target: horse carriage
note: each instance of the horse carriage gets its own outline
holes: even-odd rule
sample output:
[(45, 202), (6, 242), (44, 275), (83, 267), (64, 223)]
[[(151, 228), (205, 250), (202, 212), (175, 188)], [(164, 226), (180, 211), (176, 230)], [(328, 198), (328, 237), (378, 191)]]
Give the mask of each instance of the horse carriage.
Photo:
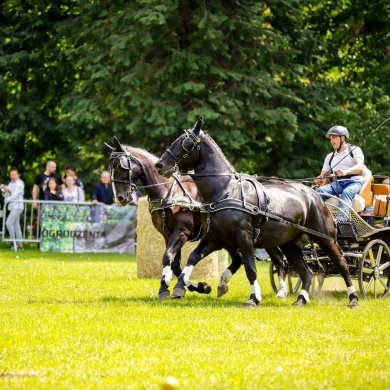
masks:
[[(184, 131), (159, 159), (133, 148), (124, 146), (115, 138), (115, 148), (106, 145), (111, 151), (109, 164), (117, 202), (123, 205), (131, 201), (131, 192), (135, 190), (135, 179), (140, 179), (149, 196), (151, 206), (162, 206), (151, 210), (153, 223), (164, 237), (166, 242), (159, 298), (164, 299), (170, 296), (169, 287), (173, 272), (178, 279), (172, 294), (173, 298), (185, 297), (186, 289), (200, 293), (210, 293), (211, 287), (205, 283), (192, 283), (190, 277), (193, 269), (199, 261), (214, 251), (226, 248), (232, 261), (222, 274), (218, 284), (217, 296), (221, 297), (228, 292), (228, 282), (243, 264), (250, 286), (251, 296), (243, 305), (254, 308), (262, 300), (254, 256), (254, 248), (265, 248), (272, 261), (270, 271), (271, 283), (276, 290), (287, 289), (285, 281), (286, 275), (290, 292), (299, 292), (294, 305), (303, 305), (309, 302), (309, 292), (313, 276), (319, 288), (326, 277), (337, 274), (343, 278), (346, 285), (350, 308), (358, 305), (358, 296), (351, 277), (358, 277), (363, 296), (369, 296), (372, 285), (375, 290), (379, 281), (383, 291), (382, 297), (387, 296), (389, 267), (388, 229), (376, 229), (365, 222), (353, 209), (347, 219), (336, 205), (325, 204), (315, 191), (302, 183), (273, 180), (261, 184), (257, 177), (236, 172), (213, 139), (201, 129), (203, 119), (199, 118), (193, 129)], [(199, 240), (199, 244), (190, 255), (184, 268), (180, 267), (180, 248), (190, 238)], [(163, 176), (168, 179), (170, 183), (161, 181)], [(311, 244), (302, 247), (307, 240)], [(198, 234), (201, 226), (203, 235)]]
[[(352, 207), (348, 207), (349, 211), (348, 217), (339, 209), (338, 205), (341, 200), (331, 195), (325, 203), (332, 215), (337, 229), (337, 243), (347, 263), (351, 277), (358, 281), (361, 296), (367, 299), (384, 299), (389, 294), (390, 274), (390, 229), (387, 225), (387, 218), (388, 212), (387, 207), (390, 188), (387, 184), (375, 183), (376, 177), (369, 174), (366, 178), (357, 200), (353, 202)], [(313, 273), (313, 279), (311, 287), (311, 293), (320, 292), (326, 278), (339, 276), (338, 272), (326, 254), (323, 253), (319, 247), (312, 243), (303, 247), (303, 255), (309, 267)], [(289, 264), (285, 258), (283, 263), (284, 271), (287, 276), (287, 285), (289, 293), (296, 293), (299, 289), (301, 282), (300, 278)], [(271, 284), (275, 292), (278, 293), (278, 279), (279, 271), (278, 266), (270, 262), (270, 276)], [(376, 208), (372, 207), (377, 197)], [(366, 208), (371, 209), (370, 213), (365, 212)], [(385, 198), (382, 202), (381, 197)]]

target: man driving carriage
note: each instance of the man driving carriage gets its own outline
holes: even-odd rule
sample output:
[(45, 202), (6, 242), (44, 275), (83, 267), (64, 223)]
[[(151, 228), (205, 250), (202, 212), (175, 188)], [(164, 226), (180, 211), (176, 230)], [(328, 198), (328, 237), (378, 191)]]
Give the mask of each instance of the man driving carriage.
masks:
[(364, 182), (364, 178), (362, 172), (364, 165), (364, 156), (361, 148), (352, 145), (346, 142), (349, 137), (348, 128), (338, 125), (330, 128), (325, 136), (330, 140), (334, 151), (326, 155), (320, 176), (316, 179), (316, 184), (321, 185), (324, 179), (331, 175), (333, 179), (327, 184), (320, 186), (317, 191), (321, 196), (323, 200), (329, 199), (327, 195), (338, 196), (345, 204), (340, 202), (339, 208), (348, 216), (349, 212), (348, 206), (352, 207), (352, 200), (360, 191)]

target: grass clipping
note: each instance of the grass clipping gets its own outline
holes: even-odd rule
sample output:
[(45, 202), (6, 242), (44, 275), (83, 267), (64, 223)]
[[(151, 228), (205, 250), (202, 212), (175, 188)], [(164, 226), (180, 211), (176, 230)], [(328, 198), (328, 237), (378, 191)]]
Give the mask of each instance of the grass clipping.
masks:
[[(148, 210), (148, 202), (146, 197), (141, 197), (138, 202), (137, 229), (137, 249), (136, 253), (137, 265), (137, 275), (141, 278), (159, 278), (162, 274), (162, 258), (165, 251), (165, 244), (164, 239), (160, 233), (156, 230), (152, 223), (151, 216)], [(224, 249), (211, 254), (199, 262), (193, 271), (191, 277), (195, 279), (205, 278), (208, 279), (216, 278), (228, 266), (228, 254)], [(181, 266), (184, 266), (191, 252), (197, 246), (198, 242), (187, 242), (182, 249), (181, 258)]]

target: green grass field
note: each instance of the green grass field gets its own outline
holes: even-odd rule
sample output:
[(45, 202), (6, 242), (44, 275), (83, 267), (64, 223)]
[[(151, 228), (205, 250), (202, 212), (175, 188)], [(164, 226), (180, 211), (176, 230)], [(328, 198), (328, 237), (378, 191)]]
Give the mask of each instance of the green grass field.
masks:
[(42, 253), (34, 248), (17, 253), (8, 251), (0, 248), (0, 389), (159, 389), (160, 380), (169, 375), (177, 378), (181, 389), (381, 389), (390, 388), (390, 300), (362, 301), (359, 309), (347, 308), (347, 295), (339, 280), (324, 286), (324, 290), (304, 308), (292, 307), (293, 295), (282, 301), (275, 298), (270, 286), (267, 262), (258, 262), (259, 280), (263, 293), (263, 301), (255, 310), (245, 309), (242, 304), (249, 298), (250, 291), (243, 269), (231, 279), (229, 295), (219, 299), (215, 296), (217, 280), (208, 280), (214, 291), (207, 297), (188, 292), (185, 299), (157, 301), (159, 281), (155, 279), (138, 279), (135, 256), (112, 254), (74, 254)]

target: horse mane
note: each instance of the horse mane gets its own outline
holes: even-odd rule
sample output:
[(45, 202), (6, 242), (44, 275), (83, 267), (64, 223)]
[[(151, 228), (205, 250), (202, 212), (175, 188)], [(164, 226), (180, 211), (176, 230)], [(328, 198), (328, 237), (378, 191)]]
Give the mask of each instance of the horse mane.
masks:
[(214, 146), (219, 152), (220, 155), (227, 166), (228, 166), (232, 173), (236, 173), (236, 169), (234, 167), (226, 157), (219, 146), (213, 139), (207, 131), (203, 131), (204, 135), (206, 135), (210, 141), (211, 141)]
[(139, 148), (130, 146), (128, 145), (123, 145), (126, 150), (129, 151), (132, 156), (140, 158), (139, 156), (143, 156), (148, 159), (151, 160), (152, 160), (153, 164), (157, 162), (158, 161), (158, 157), (149, 152), (144, 149)]

